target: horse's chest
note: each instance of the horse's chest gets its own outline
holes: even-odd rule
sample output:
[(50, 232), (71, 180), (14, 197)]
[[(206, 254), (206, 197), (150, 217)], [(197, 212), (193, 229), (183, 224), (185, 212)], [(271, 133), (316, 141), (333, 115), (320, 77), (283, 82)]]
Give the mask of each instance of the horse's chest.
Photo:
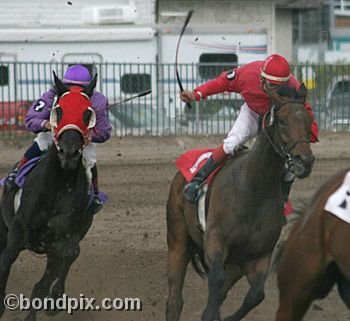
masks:
[(41, 216), (40, 215), (35, 219), (32, 222), (28, 235), (27, 248), (39, 253), (41, 252), (45, 253), (51, 248), (53, 244), (59, 240), (67, 238), (74, 234), (81, 235), (80, 231), (87, 225), (88, 218), (77, 216), (77, 217), (61, 214), (63, 215), (56, 215), (51, 217)]
[(56, 238), (65, 234), (73, 229), (78, 230), (83, 224), (85, 219), (88, 202), (88, 198), (87, 189), (84, 194), (80, 191), (74, 191), (68, 190), (55, 193), (51, 197), (47, 197), (45, 201), (40, 202), (31, 216), (32, 225), (32, 234), (41, 235), (37, 237), (47, 238), (48, 234), (55, 238)]
[(279, 219), (277, 214), (272, 220), (268, 215), (265, 217), (260, 217), (254, 220), (250, 220), (248, 218), (240, 224), (229, 233), (228, 240), (229, 256), (231, 260), (238, 262), (246, 261), (263, 255), (271, 251), (279, 235), (283, 222), (283, 217), (281, 213), (281, 219)]

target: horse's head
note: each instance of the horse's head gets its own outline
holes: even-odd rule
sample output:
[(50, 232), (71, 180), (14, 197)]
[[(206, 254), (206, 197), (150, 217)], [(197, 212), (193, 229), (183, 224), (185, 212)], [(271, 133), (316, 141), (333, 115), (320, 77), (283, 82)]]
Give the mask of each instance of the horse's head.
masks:
[(83, 148), (87, 145), (90, 139), (90, 131), (95, 125), (96, 117), (91, 105), (90, 98), (96, 85), (97, 75), (91, 80), (88, 86), (83, 89), (77, 86), (68, 87), (54, 74), (54, 80), (56, 88), (57, 98), (53, 106), (50, 117), (50, 121), (53, 131), (55, 144), (58, 151), (58, 157), (62, 168), (66, 170), (75, 169), (78, 164), (81, 160)]
[[(292, 87), (285, 85), (267, 92), (272, 100), (273, 104), (270, 113), (268, 124), (264, 123), (265, 131), (266, 134), (277, 153), (286, 158), (288, 167), (297, 177), (302, 178), (307, 177), (311, 172), (314, 161), (314, 156), (310, 147), (311, 125), (312, 119), (305, 107), (307, 88), (302, 84), (298, 92)], [(266, 130), (269, 125), (274, 129), (272, 137), (270, 137)]]

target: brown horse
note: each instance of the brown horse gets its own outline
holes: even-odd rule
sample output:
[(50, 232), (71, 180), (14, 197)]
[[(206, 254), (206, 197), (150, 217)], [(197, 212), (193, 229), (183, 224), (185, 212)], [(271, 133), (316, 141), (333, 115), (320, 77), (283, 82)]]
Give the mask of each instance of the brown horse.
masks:
[[(285, 243), (278, 269), (278, 285), (280, 293), (279, 306), (276, 316), (276, 321), (297, 321), (302, 319), (314, 299), (320, 299), (327, 296), (335, 284), (338, 284), (339, 295), (350, 310), (350, 258), (348, 246), (350, 245), (350, 224), (340, 219), (324, 209), (329, 196), (335, 192), (343, 182), (345, 175), (350, 169), (346, 169), (339, 172), (331, 177), (316, 193), (310, 204), (303, 212), (303, 216), (298, 220)], [(347, 196), (339, 205), (349, 208), (348, 199), (350, 192), (348, 187)]]
[(206, 308), (202, 316), (203, 321), (221, 320), (219, 310), (230, 288), (245, 274), (250, 284), (250, 288), (240, 309), (225, 320), (240, 320), (264, 299), (264, 285), (267, 277), (271, 253), (285, 221), (283, 214), (284, 201), (281, 188), (281, 178), (286, 162), (295, 175), (301, 178), (309, 175), (315, 158), (310, 148), (310, 133), (311, 119), (305, 107), (306, 88), (302, 85), (298, 93), (288, 86), (277, 92), (269, 92), (274, 105), (263, 120), (263, 128), (250, 152), (240, 154), (226, 162), (209, 187), (206, 200), (207, 228), (203, 235), (198, 228), (197, 206), (186, 201), (182, 192), (186, 182), (182, 174), (178, 172), (172, 181), (167, 206), (167, 226), (168, 260), (167, 274), (169, 290), (166, 311), (166, 321), (179, 321), (183, 305), (182, 290), (188, 262), (192, 261), (198, 273), (204, 270), (208, 275), (208, 288), (209, 293)]

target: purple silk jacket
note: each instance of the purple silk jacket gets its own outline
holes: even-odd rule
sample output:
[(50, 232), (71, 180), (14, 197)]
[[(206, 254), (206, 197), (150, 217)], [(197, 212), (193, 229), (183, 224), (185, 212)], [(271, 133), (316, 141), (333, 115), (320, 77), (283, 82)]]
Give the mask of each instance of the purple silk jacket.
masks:
[[(50, 118), (50, 114), (56, 93), (53, 87), (46, 92), (37, 100), (32, 104), (27, 113), (25, 120), (25, 125), (27, 129), (34, 133), (38, 133), (44, 130), (43, 127), (44, 123)], [(110, 138), (112, 128), (109, 121), (108, 114), (108, 100), (102, 93), (95, 91), (90, 99), (91, 100), (92, 108), (95, 112), (96, 116), (96, 124), (92, 131), (91, 141), (95, 143), (102, 143), (106, 141)]]

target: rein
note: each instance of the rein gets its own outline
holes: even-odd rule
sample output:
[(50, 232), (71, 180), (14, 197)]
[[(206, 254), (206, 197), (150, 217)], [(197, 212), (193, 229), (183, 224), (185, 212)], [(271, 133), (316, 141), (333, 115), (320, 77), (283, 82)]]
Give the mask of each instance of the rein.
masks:
[[(298, 144), (303, 143), (310, 143), (310, 140), (304, 139), (296, 141), (289, 149), (286, 149), (282, 146), (277, 145), (272, 139), (269, 135), (266, 129), (267, 127), (272, 126), (273, 127), (275, 115), (274, 117), (274, 112), (279, 110), (282, 106), (288, 103), (290, 103), (290, 101), (286, 101), (276, 106), (273, 106), (270, 111), (266, 112), (263, 116), (262, 123), (262, 130), (266, 137), (268, 141), (273, 148), (276, 153), (283, 158), (285, 158), (289, 168), (291, 168), (293, 164), (293, 158), (291, 154), (290, 153)], [(269, 115), (271, 115), (270, 124), (266, 127), (266, 122), (268, 114)], [(294, 102), (302, 104), (304, 105), (302, 102), (296, 101)]]

